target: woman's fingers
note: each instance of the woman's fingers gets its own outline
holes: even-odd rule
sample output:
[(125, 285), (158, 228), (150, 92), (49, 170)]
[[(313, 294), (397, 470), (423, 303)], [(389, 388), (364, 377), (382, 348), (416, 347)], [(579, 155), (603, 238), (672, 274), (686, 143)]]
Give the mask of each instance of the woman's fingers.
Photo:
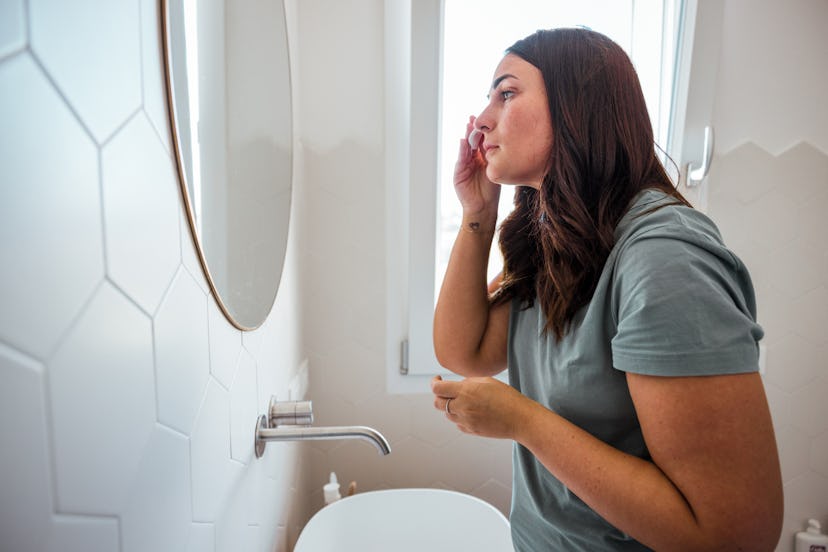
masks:
[(455, 410), (452, 409), (456, 406), (455, 400), (458, 394), (457, 387), (461, 382), (444, 381), (440, 376), (435, 376), (431, 381), (431, 388), (435, 396), (434, 401), (434, 405), (435, 409), (444, 411), (447, 417), (455, 416)]
[(523, 396), (511, 387), (493, 378), (470, 378), (460, 381), (446, 381), (438, 376), (431, 380), (435, 409), (443, 411), (447, 418), (456, 424), (461, 431), (478, 435), (497, 438), (512, 438), (515, 428), (515, 418), (520, 416), (519, 411), (525, 404)]

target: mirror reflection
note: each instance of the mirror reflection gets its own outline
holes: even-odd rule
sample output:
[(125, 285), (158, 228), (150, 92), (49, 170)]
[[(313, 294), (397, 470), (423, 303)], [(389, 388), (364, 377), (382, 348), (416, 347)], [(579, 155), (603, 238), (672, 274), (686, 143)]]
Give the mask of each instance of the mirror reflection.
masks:
[(181, 184), (191, 229), (204, 272), (222, 311), (233, 325), (244, 330), (257, 328), (269, 314), (279, 285), (287, 239), (291, 197), (292, 157), (292, 115), (287, 33), (283, 3), (252, 0), (162, 0), (162, 5), (167, 83), (174, 142)]

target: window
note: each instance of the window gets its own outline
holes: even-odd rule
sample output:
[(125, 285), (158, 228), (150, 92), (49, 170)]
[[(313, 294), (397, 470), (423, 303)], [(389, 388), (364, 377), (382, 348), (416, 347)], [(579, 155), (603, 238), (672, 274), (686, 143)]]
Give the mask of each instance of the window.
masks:
[[(431, 337), (433, 307), (462, 215), (452, 187), (452, 174), (458, 139), (462, 137), (468, 116), (482, 111), (493, 72), (504, 51), (512, 42), (541, 28), (585, 26), (605, 34), (621, 45), (633, 60), (641, 80), (659, 146), (666, 147), (673, 93), (677, 0), (585, 0), (577, 3), (565, 0), (513, 0), (506, 6), (493, 0), (386, 0), (386, 112), (387, 152), (386, 161), (388, 229), (388, 358), (390, 392), (426, 391), (425, 381), (433, 374), (447, 374), (434, 359)], [(505, 216), (511, 208), (511, 194), (502, 193), (500, 215)], [(500, 269), (499, 253), (495, 247), (490, 266), (491, 277)], [(485, 28), (485, 37), (477, 34)]]

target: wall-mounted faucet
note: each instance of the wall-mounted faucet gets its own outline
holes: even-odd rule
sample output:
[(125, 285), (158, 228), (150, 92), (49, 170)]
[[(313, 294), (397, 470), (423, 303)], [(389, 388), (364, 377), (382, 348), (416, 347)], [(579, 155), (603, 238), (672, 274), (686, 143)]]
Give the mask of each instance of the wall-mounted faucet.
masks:
[(312, 405), (311, 401), (278, 401), (272, 396), (268, 410), (268, 414), (260, 416), (257, 422), (255, 437), (255, 453), (257, 458), (262, 457), (267, 442), (274, 441), (332, 440), (341, 439), (361, 439), (371, 442), (381, 454), (386, 455), (390, 453), (390, 446), (384, 436), (373, 428), (360, 426), (311, 427), (313, 420)]

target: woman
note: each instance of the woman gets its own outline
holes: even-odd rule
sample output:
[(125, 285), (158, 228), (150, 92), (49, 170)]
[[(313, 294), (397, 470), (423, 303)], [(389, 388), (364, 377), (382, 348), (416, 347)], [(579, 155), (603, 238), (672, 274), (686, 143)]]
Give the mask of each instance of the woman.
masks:
[[(758, 367), (758, 340), (764, 335), (756, 322), (753, 290), (745, 266), (725, 247), (712, 221), (692, 209), (672, 185), (656, 155), (651, 125), (635, 70), (623, 50), (605, 36), (585, 29), (539, 31), (512, 46), (496, 69), (487, 107), (467, 124), (466, 137), (476, 130), (484, 137), (477, 149), (462, 141), (455, 172), (455, 188), (463, 209), (463, 225), (455, 242), (435, 312), (433, 345), (441, 365), (467, 378), (461, 381), (432, 380), (435, 406), (464, 432), (514, 440), (512, 522), (514, 547), (520, 551), (684, 550), (773, 551), (782, 528), (782, 485), (774, 434)], [(516, 185), (515, 210), (501, 225), (502, 274), (487, 286), (486, 269), (496, 221), (499, 185)], [(509, 367), (510, 387), (490, 377)]]

